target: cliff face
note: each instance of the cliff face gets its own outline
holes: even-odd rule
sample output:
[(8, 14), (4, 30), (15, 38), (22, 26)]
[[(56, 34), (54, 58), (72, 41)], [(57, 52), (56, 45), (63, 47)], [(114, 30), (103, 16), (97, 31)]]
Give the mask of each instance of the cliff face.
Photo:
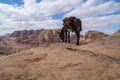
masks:
[(59, 33), (58, 35), (57, 30), (45, 30), (41, 32), (38, 36), (38, 41), (41, 43), (46, 42), (51, 43), (56, 42), (60, 42)]
[(10, 37), (15, 37), (17, 42), (20, 43), (24, 44), (39, 45), (39, 44), (47, 42), (47, 43), (60, 42), (59, 35), (57, 32), (59, 30), (46, 30), (40, 29), (42, 30), (31, 30), (27, 31), (27, 30), (20, 31), (16, 31), (11, 34)]
[(15, 37), (26, 38), (30, 38), (28, 37), (34, 35), (34, 37), (37, 37), (39, 33), (40, 33), (44, 30), (42, 29), (38, 30), (26, 30), (16, 31), (11, 34), (10, 37)]

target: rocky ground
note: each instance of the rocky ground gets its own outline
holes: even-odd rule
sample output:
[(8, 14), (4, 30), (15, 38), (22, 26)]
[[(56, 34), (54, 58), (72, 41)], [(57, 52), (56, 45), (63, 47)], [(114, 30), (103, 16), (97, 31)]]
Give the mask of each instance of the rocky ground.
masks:
[(120, 33), (119, 31), (109, 36), (104, 38), (85, 45), (76, 46), (75, 43), (68, 44), (62, 43), (46, 43), (41, 45), (41, 46), (28, 49), (26, 49), (16, 52), (16, 54), (6, 55), (4, 55), (0, 56), (0, 80), (120, 80)]

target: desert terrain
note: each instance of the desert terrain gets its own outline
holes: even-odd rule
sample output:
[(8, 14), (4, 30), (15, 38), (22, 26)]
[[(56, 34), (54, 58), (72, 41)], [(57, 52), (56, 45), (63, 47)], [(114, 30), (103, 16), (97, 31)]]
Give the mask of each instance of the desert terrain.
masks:
[[(54, 34), (54, 31), (51, 31), (53, 34), (48, 36), (47, 34), (50, 34), (49, 32), (46, 33), (45, 31), (43, 32), (40, 31), (42, 34), (36, 34), (37, 38), (30, 37), (31, 38), (19, 38), (22, 42), (18, 43), (17, 43), (15, 38), (8, 38), (11, 40), (3, 40), (6, 44), (4, 48), (2, 40), (1, 42), (1, 46), (2, 46), (1, 50), (0, 59), (0, 80), (120, 80), (120, 31), (118, 31), (108, 36), (106, 35), (103, 37), (100, 36), (98, 37), (88, 35), (81, 40), (81, 45), (77, 46), (76, 46), (74, 42), (67, 44), (60, 42), (61, 41), (57, 39), (53, 40), (51, 36), (56, 36), (56, 34)], [(33, 43), (31, 46), (31, 41), (32, 43), (35, 38), (35, 47)], [(36, 42), (40, 44), (39, 46), (36, 46)], [(43, 40), (44, 43), (38, 42), (42, 40)], [(43, 33), (47, 35), (44, 38)], [(85, 42), (83, 41), (87, 38), (90, 38), (85, 41)], [(6, 52), (5, 53), (6, 49), (5, 49), (7, 45), (7, 52)], [(7, 41), (11, 41), (11, 43), (7, 43)], [(23, 42), (27, 40), (27, 43)], [(10, 48), (12, 45), (14, 47)], [(29, 43), (30, 45), (26, 44)], [(9, 52), (11, 53), (6, 54)], [(100, 38), (100, 39), (97, 38), (101, 37)], [(10, 46), (9, 48), (8, 45)]]

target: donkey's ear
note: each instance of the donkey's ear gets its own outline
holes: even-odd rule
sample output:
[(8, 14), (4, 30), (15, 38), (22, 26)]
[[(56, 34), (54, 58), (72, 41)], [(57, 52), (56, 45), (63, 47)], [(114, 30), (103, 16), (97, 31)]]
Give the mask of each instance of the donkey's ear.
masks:
[(67, 18), (66, 16), (63, 20), (63, 23)]
[(70, 19), (72, 21), (77, 17), (71, 16)]

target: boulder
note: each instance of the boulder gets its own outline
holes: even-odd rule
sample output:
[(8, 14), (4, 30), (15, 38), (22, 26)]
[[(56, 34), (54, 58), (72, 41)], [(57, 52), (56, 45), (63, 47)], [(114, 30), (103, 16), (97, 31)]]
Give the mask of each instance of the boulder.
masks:
[(38, 40), (41, 44), (41, 41), (43, 43), (44, 42), (51, 43), (56, 42), (60, 42), (59, 33), (58, 35), (57, 30), (45, 30), (40, 33), (42, 34), (39, 34), (38, 39)]

